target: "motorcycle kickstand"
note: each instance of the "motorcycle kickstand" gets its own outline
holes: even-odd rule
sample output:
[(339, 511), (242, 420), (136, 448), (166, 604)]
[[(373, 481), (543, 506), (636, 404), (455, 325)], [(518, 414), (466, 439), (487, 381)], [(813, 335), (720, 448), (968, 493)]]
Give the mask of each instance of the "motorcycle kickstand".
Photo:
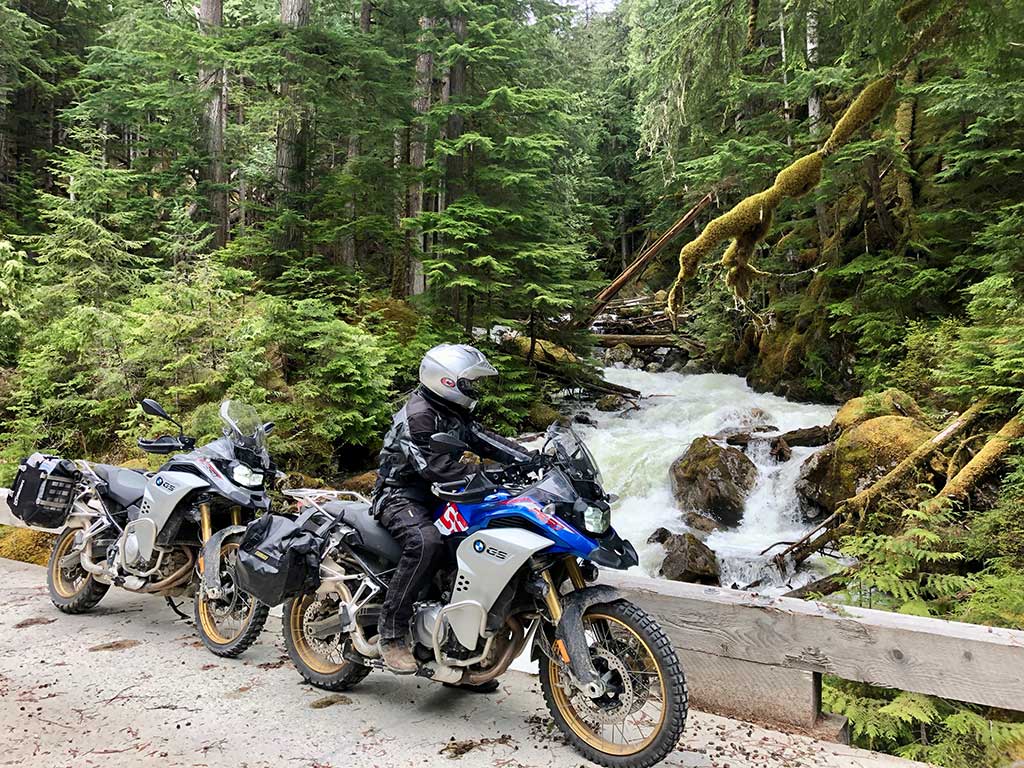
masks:
[(181, 611), (179, 607), (180, 603), (175, 603), (169, 595), (165, 600), (167, 604), (176, 615), (185, 620), (191, 622), (192, 617)]

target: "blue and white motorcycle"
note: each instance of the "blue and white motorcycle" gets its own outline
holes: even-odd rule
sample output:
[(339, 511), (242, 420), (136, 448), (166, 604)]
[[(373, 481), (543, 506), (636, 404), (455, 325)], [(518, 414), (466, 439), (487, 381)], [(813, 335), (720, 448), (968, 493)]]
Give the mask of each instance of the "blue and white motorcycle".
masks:
[[(672, 752), (685, 727), (688, 693), (678, 657), (658, 622), (607, 586), (595, 585), (599, 566), (623, 570), (637, 564), (636, 550), (610, 526), (610, 501), (592, 456), (575, 431), (553, 425), (539, 454), (513, 467), (483, 470), (467, 481), (433, 486), (440, 501), (435, 524), (450, 544), (450, 566), (441, 569), (420, 597), (408, 632), (423, 677), (447, 683), (477, 685), (496, 679), (530, 643), (532, 657), (538, 661), (543, 694), (556, 724), (581, 755), (605, 766), (651, 766)], [(322, 515), (325, 543), (318, 589), (288, 600), (283, 608), (286, 649), (301, 674), (310, 684), (333, 691), (349, 689), (374, 669), (384, 669), (377, 646), (377, 621), (390, 576), (401, 550), (371, 515), (369, 501), (350, 492), (293, 491), (301, 508)], [(436, 445), (460, 454), (467, 446), (446, 433), (433, 436)]]

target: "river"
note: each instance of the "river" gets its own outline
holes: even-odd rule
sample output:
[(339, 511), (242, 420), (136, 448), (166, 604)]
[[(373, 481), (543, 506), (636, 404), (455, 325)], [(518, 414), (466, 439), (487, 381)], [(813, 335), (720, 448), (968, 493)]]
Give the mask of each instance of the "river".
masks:
[[(620, 533), (634, 543), (640, 556), (640, 571), (656, 576), (664, 554), (660, 545), (646, 543), (653, 530), (662, 526), (679, 533), (688, 530), (670, 492), (669, 468), (695, 438), (732, 429), (749, 429), (752, 409), (764, 411), (768, 422), (782, 431), (830, 423), (836, 411), (834, 407), (793, 402), (774, 395), (754, 392), (741, 377), (721, 374), (689, 375), (609, 368), (603, 372), (609, 381), (638, 390), (645, 396), (638, 409), (621, 416), (589, 410), (597, 425), (576, 425), (602, 469), (606, 488), (621, 497), (613, 507), (613, 522)], [(795, 485), (802, 462), (818, 448), (794, 448), (790, 460), (780, 463), (769, 457), (766, 443), (755, 443), (747, 453), (758, 469), (757, 482), (746, 500), (743, 522), (735, 529), (715, 531), (704, 542), (717, 553), (723, 586), (744, 586), (760, 580), (762, 591), (780, 591), (807, 581), (807, 577), (784, 578), (758, 553), (775, 542), (796, 539), (810, 528), (799, 516)]]

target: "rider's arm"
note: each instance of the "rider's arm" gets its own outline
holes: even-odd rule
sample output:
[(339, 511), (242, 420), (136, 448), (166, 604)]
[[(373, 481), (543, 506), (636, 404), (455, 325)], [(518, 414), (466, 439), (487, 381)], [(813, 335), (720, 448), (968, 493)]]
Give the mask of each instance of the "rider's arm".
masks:
[(484, 458), (506, 464), (517, 463), (529, 458), (530, 452), (518, 443), (494, 432), (486, 429), (478, 423), (474, 422), (469, 429), (469, 444), (474, 453)]
[(433, 446), (431, 438), (439, 429), (434, 416), (428, 411), (420, 411), (408, 415), (406, 427), (407, 444), (404, 448), (418, 474), (430, 483), (450, 482), (463, 479), (476, 471), (477, 467), (460, 462), (460, 454), (453, 454), (446, 451), (438, 450)]

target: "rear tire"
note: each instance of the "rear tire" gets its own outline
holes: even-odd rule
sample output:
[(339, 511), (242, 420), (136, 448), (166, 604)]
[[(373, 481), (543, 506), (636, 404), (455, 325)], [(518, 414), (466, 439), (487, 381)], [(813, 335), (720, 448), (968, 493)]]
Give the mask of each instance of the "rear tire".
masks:
[[(220, 558), (222, 587), (230, 597), (230, 603), (225, 605), (225, 599), (209, 600), (204, 594), (202, 584), (198, 585), (194, 602), (194, 622), (201, 640), (207, 649), (219, 657), (234, 658), (240, 655), (256, 641), (263, 629), (269, 614), (270, 607), (251, 596), (236, 589), (232, 577), (234, 554), (238, 547), (238, 541), (224, 541), (221, 546)], [(226, 616), (239, 620), (240, 627), (224, 630), (220, 624), (220, 620)]]
[(79, 529), (67, 528), (59, 535), (50, 556), (47, 567), (47, 585), (51, 600), (57, 609), (68, 614), (79, 614), (91, 610), (109, 590), (109, 585), (99, 582), (79, 565), (72, 568), (60, 568), (60, 560), (74, 551), (75, 535)]
[(363, 680), (372, 669), (339, 656), (343, 652), (344, 640), (334, 640), (333, 658), (329, 658), (312, 646), (306, 636), (304, 630), (306, 616), (310, 613), (318, 599), (316, 593), (307, 593), (285, 601), (282, 620), (284, 641), (289, 657), (304, 680), (315, 687), (334, 692), (349, 690)]
[[(576, 750), (589, 760), (610, 768), (647, 768), (664, 760), (675, 748), (684, 730), (688, 709), (686, 681), (677, 656), (668, 638), (656, 621), (636, 606), (623, 599), (611, 603), (592, 605), (584, 614), (583, 621), (595, 666), (614, 677), (626, 673), (628, 685), (619, 686), (620, 693), (594, 701), (575, 691), (564, 678), (559, 664), (542, 655), (539, 666), (541, 685), (546, 704), (559, 728)], [(645, 737), (642, 726), (654, 721), (655, 714), (659, 719)], [(631, 741), (626, 737), (630, 729), (636, 729), (641, 738)], [(621, 740), (617, 741), (614, 722), (620, 722)], [(656, 712), (644, 711), (655, 702), (661, 702)]]

